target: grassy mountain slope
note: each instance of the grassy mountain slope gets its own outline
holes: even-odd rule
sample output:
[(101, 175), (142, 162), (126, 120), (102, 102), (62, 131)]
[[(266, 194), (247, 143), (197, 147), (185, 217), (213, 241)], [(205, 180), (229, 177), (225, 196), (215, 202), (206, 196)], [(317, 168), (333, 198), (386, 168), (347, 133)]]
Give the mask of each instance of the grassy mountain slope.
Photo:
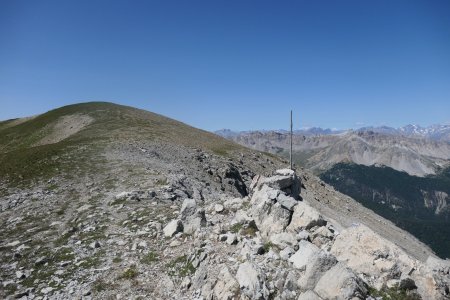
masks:
[(408, 231), (430, 246), (440, 257), (450, 257), (450, 209), (447, 203), (450, 192), (450, 168), (445, 169), (438, 175), (423, 177), (412, 176), (404, 172), (400, 172), (388, 167), (362, 166), (362, 165), (339, 163), (320, 175), (321, 179), (333, 186), (339, 191), (348, 195), (382, 216), (390, 220), (400, 227)]
[[(103, 102), (93, 102), (66, 106), (53, 110), (21, 123), (13, 120), (2, 122), (0, 126), (0, 176), (15, 184), (26, 184), (28, 180), (51, 178), (57, 174), (72, 173), (74, 169), (85, 171), (91, 167), (93, 172), (102, 160), (101, 155), (107, 146), (122, 140), (139, 140), (164, 142), (185, 147), (198, 148), (224, 156), (235, 156), (234, 152), (247, 150), (240, 146), (206, 131), (200, 130), (163, 116), (129, 107)], [(50, 135), (58, 135), (58, 130), (63, 130), (65, 126), (57, 126), (60, 119), (71, 116), (76, 117), (91, 117), (93, 121), (79, 131), (56, 143), (43, 144), (38, 143)], [(20, 123), (11, 127), (12, 122)]]

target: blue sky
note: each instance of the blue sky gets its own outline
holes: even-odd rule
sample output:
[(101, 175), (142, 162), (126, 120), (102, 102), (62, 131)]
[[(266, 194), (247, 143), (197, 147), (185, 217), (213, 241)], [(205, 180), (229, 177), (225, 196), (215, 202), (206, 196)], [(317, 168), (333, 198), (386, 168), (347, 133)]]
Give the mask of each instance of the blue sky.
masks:
[(207, 130), (229, 128), (237, 130), (287, 128), (290, 108), (294, 110), (294, 127), (320, 126), (340, 129), (373, 125), (401, 126), (410, 123), (425, 125), (450, 122), (450, 0), (310, 1), (218, 1), (125, 1), (73, 0), (44, 1), (2, 0), (0, 4), (0, 120), (40, 113), (66, 104), (98, 100), (114, 102), (150, 110)]

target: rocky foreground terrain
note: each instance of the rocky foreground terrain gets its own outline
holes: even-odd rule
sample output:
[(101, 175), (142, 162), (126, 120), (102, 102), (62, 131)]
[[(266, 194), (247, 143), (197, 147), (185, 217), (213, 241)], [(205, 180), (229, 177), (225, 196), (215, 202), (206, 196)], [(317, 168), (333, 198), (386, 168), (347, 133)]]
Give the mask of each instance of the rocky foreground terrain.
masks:
[(449, 299), (450, 263), (437, 258), (429, 248), (390, 222), (336, 191), (306, 170), (300, 169), (295, 172), (282, 168), (288, 164), (280, 158), (244, 148), (208, 133), (151, 113), (106, 103), (89, 103), (62, 108), (33, 118), (0, 123), (0, 223), (0, 298), (46, 299)]

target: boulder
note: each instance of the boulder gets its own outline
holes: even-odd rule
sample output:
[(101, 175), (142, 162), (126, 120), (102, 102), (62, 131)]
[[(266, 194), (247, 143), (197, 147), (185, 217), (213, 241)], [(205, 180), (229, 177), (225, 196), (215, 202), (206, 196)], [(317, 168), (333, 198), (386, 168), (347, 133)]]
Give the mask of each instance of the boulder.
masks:
[(300, 240), (308, 240), (306, 241), (310, 240), (310, 234), (307, 230), (304, 230), (300, 231), (297, 235), (297, 239)]
[(304, 290), (312, 290), (323, 275), (327, 271), (337, 264), (337, 259), (331, 254), (325, 251), (321, 250), (319, 252), (315, 252), (310, 259), (306, 267), (305, 273), (303, 275), (298, 281), (300, 288)]
[(295, 252), (291, 247), (287, 247), (285, 248), (279, 252), (280, 257), (284, 260), (288, 260)]
[(277, 202), (284, 208), (290, 211), (293, 211), (295, 205), (296, 206), (298, 202), (298, 201), (293, 198), (294, 197), (287, 196), (284, 194), (279, 194), (276, 198)]
[(190, 199), (188, 198), (183, 200), (182, 206), (180, 210), (180, 217), (181, 219), (185, 219), (194, 215), (195, 215), (197, 208), (197, 204), (195, 200), (196, 199)]
[(221, 204), (215, 204), (214, 209), (216, 213), (222, 213), (224, 210), (224, 206)]
[(282, 233), (277, 233), (270, 236), (270, 242), (277, 247), (282, 250), (289, 246), (293, 248), (297, 243), (297, 240), (294, 234), (285, 232), (280, 232)]
[(262, 184), (265, 184), (269, 186), (282, 191), (288, 195), (293, 197), (295, 199), (300, 199), (300, 193), (301, 183), (299, 179), (294, 171), (289, 169), (282, 169), (276, 171), (274, 176), (264, 179)]
[(300, 194), (301, 182), (294, 171), (289, 169), (283, 169), (275, 171), (274, 176), (268, 177), (264, 177), (257, 175), (254, 177), (250, 186), (250, 189), (253, 193), (261, 189), (262, 186), (266, 185), (276, 190), (280, 190), (287, 195), (292, 197), (296, 200), (300, 198)]
[(298, 251), (289, 258), (289, 261), (293, 263), (294, 267), (298, 269), (304, 269), (312, 258), (314, 257), (314, 255), (320, 251), (318, 247), (304, 240), (303, 240), (299, 242), (299, 247)]
[(165, 236), (168, 237), (172, 237), (179, 232), (182, 232), (183, 230), (183, 225), (181, 221), (179, 220), (172, 220), (164, 227), (163, 231)]
[(243, 198), (233, 198), (226, 200), (223, 204), (224, 208), (231, 211), (236, 211), (240, 209), (245, 201), (243, 200), (248, 198), (241, 199)]
[(311, 206), (304, 202), (299, 202), (295, 207), (292, 215), (292, 219), (289, 225), (285, 230), (292, 232), (299, 232), (304, 229), (309, 229), (315, 226), (322, 226), (326, 225), (326, 222), (316, 209), (312, 208)]
[(345, 263), (338, 263), (323, 275), (318, 282), (314, 290), (322, 299), (366, 299), (367, 291), (365, 283), (344, 264)]
[(236, 243), (238, 242), (237, 235), (233, 233), (231, 233), (227, 234), (227, 236), (226, 243), (230, 245), (238, 244)]
[(248, 193), (247, 188), (243, 179), (242, 178), (238, 168), (232, 164), (228, 164), (228, 166), (219, 170), (219, 178), (221, 179), (222, 187), (227, 191), (231, 192), (235, 195), (245, 197)]
[[(414, 261), (404, 253), (399, 247), (384, 239), (367, 227), (363, 225), (359, 225), (350, 227), (342, 231), (336, 238), (331, 248), (331, 253), (340, 261), (346, 261), (349, 267), (358, 272), (379, 278), (385, 273), (390, 273), (394, 267), (401, 273), (408, 273), (415, 265)], [(390, 275), (388, 279), (393, 279)]]
[(226, 266), (221, 269), (219, 274), (218, 279), (213, 289), (213, 293), (216, 299), (222, 300), (226, 300), (237, 299), (239, 294), (240, 288), (239, 284), (235, 278), (232, 275)]
[(250, 215), (254, 220), (256, 225), (263, 236), (267, 237), (275, 233), (279, 233), (283, 231), (289, 223), (291, 216), (291, 212), (287, 209), (283, 208), (276, 200), (276, 194), (274, 189), (264, 185), (262, 188), (254, 193), (251, 199)]
[(300, 295), (297, 300), (322, 300), (314, 291), (310, 290), (308, 290)]
[(236, 275), (236, 278), (239, 284), (242, 293), (251, 299), (261, 300), (269, 298), (269, 291), (265, 284), (266, 279), (264, 273), (254, 264), (249, 262), (245, 262), (240, 264)]
[(206, 226), (206, 220), (205, 211), (202, 209), (197, 207), (197, 203), (196, 203), (195, 199), (184, 199), (180, 212), (180, 218), (183, 224), (183, 229), (186, 234), (192, 234), (198, 229)]

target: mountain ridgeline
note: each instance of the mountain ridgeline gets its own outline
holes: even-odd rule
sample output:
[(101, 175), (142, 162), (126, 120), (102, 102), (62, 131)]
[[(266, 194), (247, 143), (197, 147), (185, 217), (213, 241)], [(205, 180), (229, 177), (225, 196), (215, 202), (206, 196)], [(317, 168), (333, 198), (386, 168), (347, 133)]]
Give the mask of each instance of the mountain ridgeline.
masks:
[(450, 167), (436, 175), (421, 177), (412, 176), (404, 172), (400, 172), (388, 167), (380, 167), (343, 163), (339, 163), (320, 175), (320, 178), (341, 192), (348, 195), (374, 211), (378, 214), (390, 220), (400, 227), (408, 231), (427, 244), (441, 257), (450, 257), (450, 203)]
[[(309, 299), (366, 299), (379, 297), (393, 299), (448, 299), (450, 282), (450, 262), (438, 258), (430, 248), (391, 222), (338, 191), (307, 170), (287, 170), (288, 161), (272, 154), (256, 151), (210, 133), (154, 113), (110, 103), (95, 102), (65, 106), (37, 116), (0, 122), (0, 299), (116, 299), (118, 294), (127, 299), (271, 299), (286, 300)], [(430, 196), (429, 203), (441, 218), (446, 214), (447, 209)], [(442, 194), (449, 191), (438, 187)]]

